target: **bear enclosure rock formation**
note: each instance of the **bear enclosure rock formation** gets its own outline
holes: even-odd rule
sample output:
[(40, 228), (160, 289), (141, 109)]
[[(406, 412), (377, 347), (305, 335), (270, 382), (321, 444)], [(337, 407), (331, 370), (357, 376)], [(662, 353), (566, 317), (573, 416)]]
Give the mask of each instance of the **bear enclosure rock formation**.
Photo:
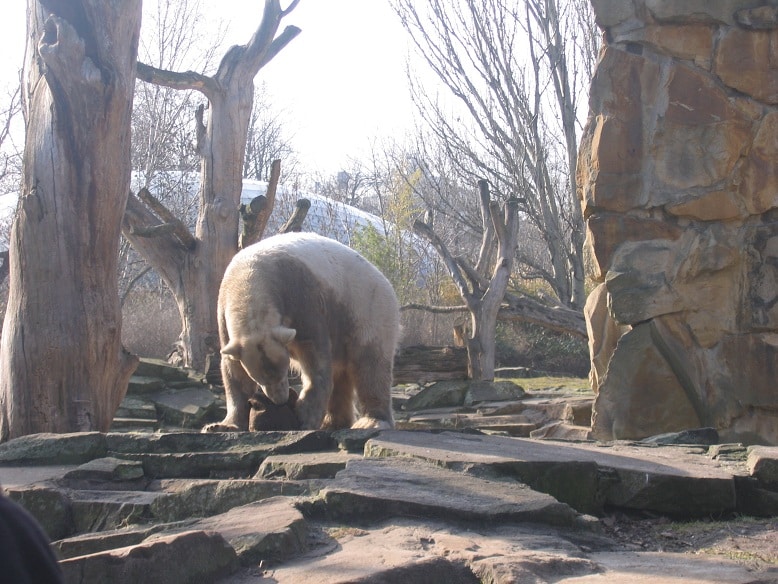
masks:
[(578, 165), (578, 186), (587, 225), (586, 243), (587, 269), (597, 286), (589, 297), (585, 311), (590, 337), (593, 388), (597, 391), (592, 433), (599, 439), (633, 439), (663, 432), (706, 426), (718, 428), (723, 440), (778, 443), (778, 99), (778, 6), (763, 0), (592, 0), (598, 23), (605, 33), (605, 44), (592, 84), (589, 116)]

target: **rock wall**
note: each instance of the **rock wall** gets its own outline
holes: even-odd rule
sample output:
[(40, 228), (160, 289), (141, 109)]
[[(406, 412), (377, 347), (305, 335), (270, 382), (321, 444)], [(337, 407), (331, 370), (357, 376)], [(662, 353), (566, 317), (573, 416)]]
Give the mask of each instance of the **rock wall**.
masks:
[(580, 152), (577, 183), (587, 225), (586, 250), (587, 271), (597, 287), (590, 294), (585, 311), (589, 330), (593, 388), (598, 392), (593, 417), (593, 436), (602, 439), (631, 439), (687, 428), (712, 426), (727, 440), (778, 444), (778, 2), (761, 0), (591, 0), (606, 40), (591, 87), (590, 113)]

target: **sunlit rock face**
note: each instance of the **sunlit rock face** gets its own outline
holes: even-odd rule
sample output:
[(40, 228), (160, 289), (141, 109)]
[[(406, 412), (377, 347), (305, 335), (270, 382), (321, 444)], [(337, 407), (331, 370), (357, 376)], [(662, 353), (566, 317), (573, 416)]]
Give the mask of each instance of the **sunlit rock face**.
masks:
[(585, 309), (589, 329), (593, 386), (598, 393), (593, 416), (593, 433), (599, 439), (633, 439), (670, 431), (705, 426), (717, 427), (723, 440), (778, 444), (778, 8), (769, 0), (591, 0), (606, 40), (592, 84), (589, 118), (580, 149), (577, 183), (587, 226), (586, 263), (595, 287)]

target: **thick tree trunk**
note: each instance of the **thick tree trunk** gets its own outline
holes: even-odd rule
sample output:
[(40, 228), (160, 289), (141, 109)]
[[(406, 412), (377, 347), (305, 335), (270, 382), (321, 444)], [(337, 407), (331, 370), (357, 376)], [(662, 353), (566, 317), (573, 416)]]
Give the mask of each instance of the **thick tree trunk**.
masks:
[(0, 441), (33, 432), (108, 431), (115, 411), (124, 396), (137, 359), (126, 353), (121, 344), (121, 318), (117, 280), (117, 264), (120, 228), (130, 182), (130, 118), (141, 13), (141, 0), (106, 3), (74, 0), (56, 3), (28, 0), (29, 40), (25, 95), (28, 124), (20, 208), (13, 226), (10, 244), (10, 290), (0, 353)]

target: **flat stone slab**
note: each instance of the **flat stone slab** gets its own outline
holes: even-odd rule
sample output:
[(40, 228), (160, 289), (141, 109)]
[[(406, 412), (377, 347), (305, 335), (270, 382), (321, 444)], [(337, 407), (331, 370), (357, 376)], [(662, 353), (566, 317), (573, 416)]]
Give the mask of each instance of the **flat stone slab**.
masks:
[(149, 486), (150, 490), (164, 493), (166, 497), (158, 499), (153, 508), (154, 515), (161, 521), (169, 522), (182, 520), (188, 517), (203, 517), (226, 512), (235, 507), (281, 495), (294, 497), (309, 494), (307, 482), (274, 481), (249, 479), (241, 480), (202, 480), (166, 479), (154, 482)]
[(304, 453), (288, 455), (275, 455), (267, 457), (260, 466), (254, 478), (285, 478), (291, 480), (333, 478), (339, 471), (344, 469), (347, 463), (352, 460), (360, 460), (363, 456), (339, 451), (308, 454)]
[(709, 584), (713, 582), (725, 584), (752, 584), (756, 582), (772, 582), (776, 574), (754, 572), (743, 565), (703, 555), (612, 551), (604, 548), (609, 544), (596, 536), (572, 540), (552, 529), (507, 526), (495, 527), (483, 526), (465, 529), (433, 521), (420, 522), (408, 519), (395, 519), (371, 528), (330, 525), (324, 527), (321, 543), (305, 554), (282, 565), (262, 570), (257, 568), (245, 569), (225, 579), (224, 584), (272, 583), (277, 584), (321, 584), (419, 582), (445, 582), (449, 584), (506, 584), (551, 582), (569, 584)]
[(67, 559), (60, 562), (66, 584), (88, 582), (102, 582), (114, 584), (160, 583), (167, 582), (211, 582), (234, 572), (239, 566), (235, 551), (219, 534), (200, 531), (189, 531), (183, 533), (152, 538), (138, 545)]
[(308, 525), (295, 505), (295, 499), (287, 497), (273, 497), (235, 507), (225, 512), (203, 518), (114, 529), (83, 534), (59, 540), (53, 543), (63, 557), (69, 558), (95, 554), (115, 548), (138, 546), (158, 537), (193, 531), (217, 532), (229, 543), (244, 564), (255, 564), (263, 560), (277, 562), (299, 554), (305, 551)]
[(143, 472), (142, 463), (109, 457), (95, 459), (77, 467), (77, 468), (66, 473), (62, 478), (66, 480), (122, 481), (130, 481), (144, 477)]
[(485, 479), (454, 472), (406, 459), (367, 459), (348, 462), (345, 469), (337, 474), (334, 480), (324, 483), (322, 490), (311, 503), (311, 512), (335, 519), (379, 519), (391, 516), (409, 516), (495, 523), (530, 522), (569, 526), (584, 525), (579, 516), (572, 508), (548, 495), (533, 490), (525, 485), (512, 480), (500, 481)]
[(610, 584), (616, 582), (620, 584), (729, 584), (769, 584), (778, 581), (778, 572), (760, 574), (736, 563), (698, 555), (655, 552), (600, 552), (588, 556), (603, 569), (600, 573), (556, 581), (565, 584)]
[(278, 562), (300, 554), (306, 549), (308, 526), (302, 514), (294, 505), (294, 501), (286, 497), (276, 497), (270, 499), (234, 508), (225, 513), (198, 520), (187, 528), (219, 533), (233, 548), (243, 565), (257, 564), (262, 561)]
[[(336, 584), (350, 582), (378, 583), (401, 582), (438, 582), (450, 584), (476, 584), (483, 581), (504, 584), (511, 582), (541, 582), (537, 579), (512, 580), (502, 579), (483, 580), (475, 575), (473, 568), (475, 563), (486, 558), (500, 558), (507, 563), (516, 559), (522, 551), (553, 559), (558, 566), (565, 563), (576, 564), (577, 569), (567, 566), (575, 574), (586, 574), (597, 571), (597, 565), (584, 559), (573, 557), (581, 554), (578, 548), (557, 535), (536, 529), (509, 528), (497, 529), (461, 529), (433, 521), (423, 523), (408, 519), (395, 519), (370, 529), (331, 525), (325, 528), (321, 545), (312, 549), (306, 554), (281, 566), (273, 567), (260, 574), (255, 570), (241, 572), (225, 580), (225, 584), (260, 582), (283, 584)], [(544, 552), (530, 552), (539, 549), (548, 550)]]
[(33, 466), (24, 465), (26, 466), (0, 466), (0, 489), (15, 489), (36, 483), (63, 477), (69, 472), (78, 468), (78, 465), (55, 465)]
[(716, 515), (736, 508), (735, 475), (721, 469), (716, 462), (702, 455), (705, 450), (680, 447), (650, 448), (617, 443), (605, 447), (593, 444), (538, 441), (525, 439), (451, 433), (427, 434), (408, 432), (388, 431), (366, 442), (365, 452), (368, 457), (411, 457), (456, 470), (475, 467), (488, 468), (507, 476), (513, 476), (539, 490), (547, 492), (585, 512), (596, 512), (603, 503), (619, 507), (646, 510), (673, 515), (696, 516)]
[(202, 421), (215, 407), (217, 400), (215, 395), (207, 388), (203, 386), (174, 390), (169, 390), (154, 394), (151, 398), (156, 405), (161, 419), (169, 424), (184, 425), (191, 427), (195, 424), (202, 425)]
[(432, 413), (421, 413), (409, 416), (406, 420), (396, 420), (396, 427), (400, 430), (418, 430), (441, 429), (461, 430), (467, 428), (504, 433), (510, 436), (528, 437), (532, 431), (538, 428), (540, 423), (529, 419), (522, 414), (498, 416), (484, 416), (474, 413), (465, 413), (452, 411), (438, 412)]
[(135, 524), (153, 519), (153, 505), (161, 497), (166, 495), (158, 493), (103, 491), (77, 491), (71, 493), (70, 504), (71, 515), (74, 532), (79, 533), (114, 529), (122, 526)]
[(769, 485), (778, 487), (778, 447), (758, 446), (752, 446), (748, 450), (747, 466), (750, 474), (762, 482)]

